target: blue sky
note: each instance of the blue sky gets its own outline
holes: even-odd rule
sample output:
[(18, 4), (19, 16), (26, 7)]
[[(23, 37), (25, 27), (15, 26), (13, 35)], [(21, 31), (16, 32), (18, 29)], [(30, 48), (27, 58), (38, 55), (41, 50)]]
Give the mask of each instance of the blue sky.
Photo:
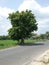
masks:
[(42, 7), (49, 6), (49, 0), (36, 0)]
[(9, 20), (7, 18), (9, 13), (11, 13), (18, 10), (20, 11), (28, 9), (29, 10), (33, 10), (31, 11), (35, 14), (37, 22), (38, 22), (38, 29), (37, 33), (39, 34), (42, 33), (46, 33), (44, 32), (49, 31), (49, 0), (0, 0), (0, 35), (7, 35), (9, 33), (7, 32), (10, 27), (11, 29), (11, 24)]
[(12, 9), (17, 10), (19, 6), (20, 6), (23, 1), (24, 0), (0, 0), (0, 6), (3, 7), (11, 8)]

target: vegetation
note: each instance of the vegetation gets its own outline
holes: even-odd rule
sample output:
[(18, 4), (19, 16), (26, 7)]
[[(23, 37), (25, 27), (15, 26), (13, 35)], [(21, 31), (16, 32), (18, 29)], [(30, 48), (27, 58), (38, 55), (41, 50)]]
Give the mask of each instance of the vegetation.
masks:
[(47, 39), (49, 39), (49, 33), (48, 30), (45, 34)]
[[(11, 47), (19, 45), (19, 43), (15, 40), (0, 40), (0, 49), (2, 49)], [(38, 40), (34, 39), (36, 40), (32, 40), (28, 39), (29, 40), (24, 40), (25, 44), (25, 45), (34, 44), (36, 43), (34, 42), (42, 41), (42, 39)]]
[[(33, 33), (32, 32), (32, 37), (29, 38), (24, 40), (25, 44), (28, 44), (26, 45), (30, 44), (34, 44), (35, 42), (39, 42), (44, 41), (48, 39), (49, 39), (49, 32), (44, 33), (46, 34), (40, 34), (40, 35)], [(12, 47), (20, 44), (18, 42), (17, 40), (12, 40), (7, 36), (0, 36), (0, 49)]]
[(30, 11), (32, 10), (28, 10), (24, 11), (20, 11), (22, 12), (17, 11), (12, 13), (13, 14), (9, 14), (9, 17), (8, 17), (11, 22), (12, 26), (12, 28), (10, 28), (8, 32), (9, 32), (9, 35), (11, 39), (15, 40), (20, 41), (20, 44), (24, 44), (24, 39), (30, 38), (31, 37), (31, 33), (37, 30), (37, 24), (34, 14)]
[[(49, 39), (49, 32), (44, 33), (46, 34), (40, 34), (40, 35), (33, 33), (32, 32), (32, 37), (29, 38), (24, 40), (26, 46), (27, 45), (34, 44), (35, 42), (39, 42), (44, 41), (48, 39)], [(18, 42), (17, 40), (12, 40), (7, 36), (0, 36), (0, 49), (2, 49), (12, 47), (20, 44)]]
[(10, 40), (10, 37), (8, 36), (0, 36), (0, 40)]
[(17, 41), (9, 40), (0, 40), (0, 49), (2, 49), (14, 46), (18, 45), (18, 42)]
[(49, 32), (44, 33), (46, 34), (40, 34), (40, 39), (49, 39)]
[[(0, 36), (0, 49), (5, 48), (11, 47), (14, 46), (21, 44), (25, 44), (23, 43), (27, 44), (31, 44), (32, 42), (32, 44), (36, 42), (46, 40), (44, 39), (49, 39), (49, 31), (44, 34), (40, 34), (40, 35), (33, 33), (32, 32), (36, 31), (38, 29), (37, 24), (37, 22), (34, 15), (30, 10), (25, 10), (27, 11), (20, 11), (22, 12), (17, 11), (10, 14), (9, 13), (9, 17), (8, 17), (11, 22), (12, 26), (13, 27), (8, 30), (9, 35), (7, 36)], [(19, 43), (18, 44), (18, 42), (19, 42)]]

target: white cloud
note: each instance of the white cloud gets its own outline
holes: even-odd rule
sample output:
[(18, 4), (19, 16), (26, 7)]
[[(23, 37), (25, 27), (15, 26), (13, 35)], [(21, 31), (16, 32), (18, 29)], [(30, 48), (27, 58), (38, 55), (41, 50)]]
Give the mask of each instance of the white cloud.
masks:
[(8, 14), (14, 11), (15, 10), (11, 10), (10, 8), (3, 7), (5, 8), (0, 7), (0, 16), (3, 17), (8, 17)]
[(18, 10), (20, 11), (28, 9), (38, 10), (40, 7), (39, 3), (38, 5), (37, 2), (34, 0), (24, 0), (24, 1), (20, 6)]
[[(24, 0), (24, 1), (20, 6), (18, 10), (20, 11), (28, 9), (28, 10), (32, 10), (32, 11), (35, 15), (38, 22), (38, 28), (39, 26), (38, 30), (38, 33), (43, 33), (47, 31), (49, 31), (49, 6), (45, 7), (43, 7), (39, 4), (38, 4), (36, 0)], [(41, 30), (42, 30), (42, 31), (41, 32)]]
[(9, 13), (15, 12), (14, 11), (14, 10), (4, 7), (5, 8), (1, 7), (0, 8), (0, 35), (7, 35), (8, 34), (7, 30), (11, 27), (10, 21), (7, 19)]

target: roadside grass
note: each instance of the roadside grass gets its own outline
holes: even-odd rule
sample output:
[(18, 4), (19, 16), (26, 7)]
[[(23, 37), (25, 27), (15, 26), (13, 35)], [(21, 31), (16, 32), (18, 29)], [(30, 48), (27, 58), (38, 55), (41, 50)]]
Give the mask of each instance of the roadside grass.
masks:
[(29, 39), (24, 41), (26, 42), (24, 43), (30, 44), (28, 43), (32, 43), (32, 44), (36, 42), (40, 42), (45, 41), (47, 40), (39, 39), (35, 39), (33, 40)]
[[(12, 40), (0, 40), (0, 49), (2, 49), (12, 47), (18, 45), (19, 45), (17, 41), (15, 40), (16, 41)], [(29, 45), (27, 44), (34, 44), (35, 42), (39, 42), (44, 41), (42, 39), (38, 40), (34, 39), (36, 40), (32, 40), (29, 39), (24, 41), (25, 43), (25, 44)]]
[(17, 41), (9, 40), (0, 40), (0, 49), (8, 48), (14, 46), (18, 45)]

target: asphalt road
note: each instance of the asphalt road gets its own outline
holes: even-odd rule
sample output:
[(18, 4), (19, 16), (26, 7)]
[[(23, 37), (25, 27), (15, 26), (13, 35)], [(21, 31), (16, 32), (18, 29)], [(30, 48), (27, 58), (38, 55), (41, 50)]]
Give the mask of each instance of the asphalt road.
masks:
[(45, 50), (49, 49), (49, 41), (45, 42), (38, 42), (37, 44), (31, 45), (17, 46), (13, 48), (2, 50), (0, 50), (0, 65), (28, 65), (32, 60), (33, 59), (37, 56), (45, 51)]

